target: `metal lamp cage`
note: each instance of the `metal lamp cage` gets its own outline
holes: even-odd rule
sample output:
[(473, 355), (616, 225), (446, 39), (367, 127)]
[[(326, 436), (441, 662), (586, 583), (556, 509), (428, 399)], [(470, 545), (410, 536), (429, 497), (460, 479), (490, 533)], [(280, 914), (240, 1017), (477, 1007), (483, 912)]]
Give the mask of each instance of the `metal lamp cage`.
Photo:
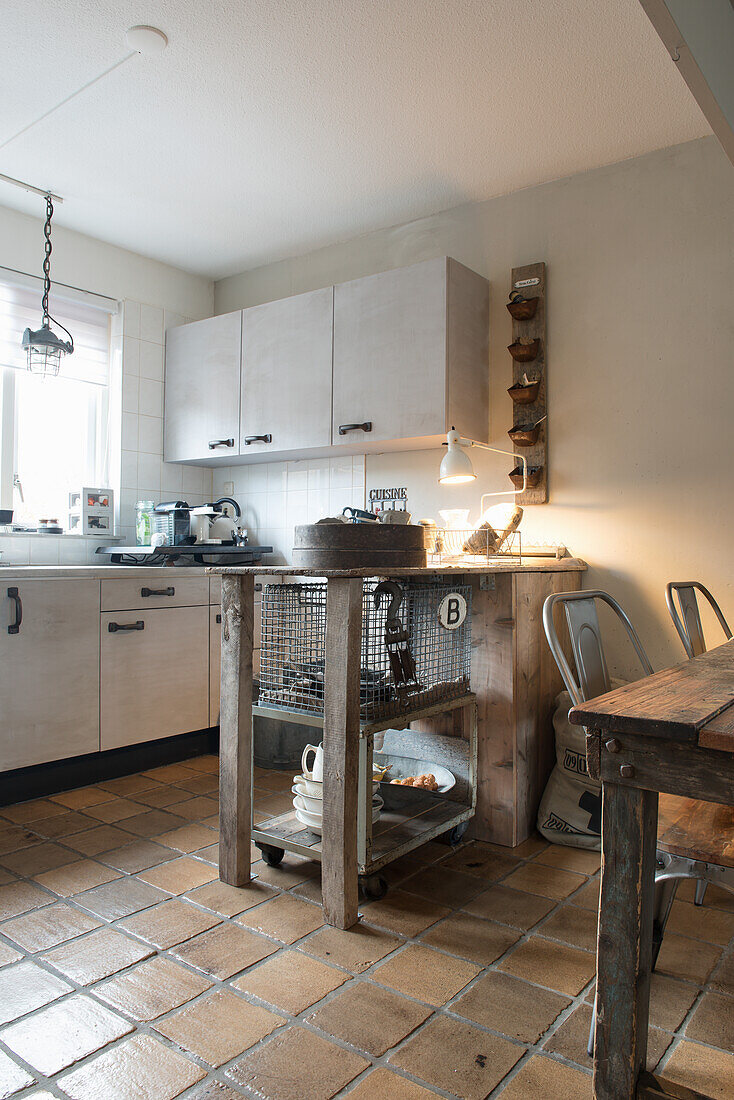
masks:
[[(363, 586), (360, 688), (361, 720), (373, 721), (412, 709), (460, 697), (469, 691), (471, 627), (471, 587), (430, 580), (400, 584), (403, 597), (397, 614), (408, 635), (419, 684), (408, 692), (398, 692), (391, 676), (389, 656), (384, 639), (389, 600), (376, 607), (373, 598), (378, 581), (369, 580)], [(265, 585), (262, 592), (259, 706), (320, 715), (324, 714), (324, 692), (327, 582), (310, 583)], [(466, 617), (459, 627), (450, 630), (440, 623), (439, 608), (446, 595), (460, 594), (466, 602)]]

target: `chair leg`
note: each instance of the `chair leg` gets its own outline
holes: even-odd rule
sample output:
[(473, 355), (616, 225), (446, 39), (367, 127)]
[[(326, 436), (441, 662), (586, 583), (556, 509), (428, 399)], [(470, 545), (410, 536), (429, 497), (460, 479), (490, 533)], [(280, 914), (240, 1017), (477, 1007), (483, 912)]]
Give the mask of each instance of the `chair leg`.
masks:
[(680, 879), (667, 879), (655, 884), (655, 896), (653, 926), (652, 970), (654, 971), (661, 947), (665, 929), (672, 905)]
[(703, 904), (708, 884), (706, 880), (702, 879), (697, 879), (695, 889), (694, 904), (697, 906), (702, 906)]

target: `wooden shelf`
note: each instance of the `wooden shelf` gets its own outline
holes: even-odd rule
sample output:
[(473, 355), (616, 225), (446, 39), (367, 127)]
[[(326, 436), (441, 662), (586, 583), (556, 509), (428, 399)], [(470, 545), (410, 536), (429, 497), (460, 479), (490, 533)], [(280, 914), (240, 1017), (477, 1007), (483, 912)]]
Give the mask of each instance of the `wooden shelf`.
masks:
[[(377, 718), (360, 722), (360, 737), (390, 729), (404, 729), (412, 722), (428, 718), (465, 707), (476, 699), (474, 692), (466, 692), (455, 698), (441, 701), (428, 705), (401, 711)], [(323, 729), (323, 715), (317, 715), (283, 707), (265, 707), (253, 704), (252, 711), (253, 715), (275, 719), (291, 721), (295, 723)]]

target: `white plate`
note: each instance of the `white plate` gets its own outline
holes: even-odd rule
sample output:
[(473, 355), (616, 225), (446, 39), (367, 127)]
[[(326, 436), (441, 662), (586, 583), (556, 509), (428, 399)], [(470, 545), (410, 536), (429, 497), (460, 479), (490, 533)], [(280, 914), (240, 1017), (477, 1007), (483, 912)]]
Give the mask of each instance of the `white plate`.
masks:
[[(321, 814), (314, 814), (307, 811), (304, 807), (303, 799), (299, 796), (296, 796), (293, 801), (296, 818), (302, 824), (318, 835), (322, 835), (322, 819)], [(380, 816), (381, 809), (381, 805), (373, 806), (372, 820), (374, 824)]]
[(380, 763), (391, 763), (392, 767), (384, 782), (389, 783), (394, 779), (400, 779), (423, 774), (433, 774), (438, 785), (437, 793), (444, 794), (452, 789), (455, 785), (456, 779), (453, 773), (441, 765), (426, 760), (396, 756), (389, 754), (374, 754), (380, 756)]
[[(304, 788), (299, 793), (314, 799), (323, 800), (323, 783), (320, 781), (310, 780), (301, 774), (294, 775), (294, 786), (298, 786)], [(380, 786), (379, 781), (373, 781), (373, 791), (377, 792)]]

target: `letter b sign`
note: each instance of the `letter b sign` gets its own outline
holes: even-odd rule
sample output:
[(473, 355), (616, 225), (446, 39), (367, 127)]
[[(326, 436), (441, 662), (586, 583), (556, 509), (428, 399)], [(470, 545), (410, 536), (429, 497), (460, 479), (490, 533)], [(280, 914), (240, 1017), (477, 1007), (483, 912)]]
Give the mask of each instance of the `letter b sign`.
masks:
[(450, 593), (440, 602), (438, 613), (439, 621), (444, 628), (450, 630), (456, 630), (463, 624), (466, 618), (467, 610), (467, 604), (464, 596), (458, 593)]

